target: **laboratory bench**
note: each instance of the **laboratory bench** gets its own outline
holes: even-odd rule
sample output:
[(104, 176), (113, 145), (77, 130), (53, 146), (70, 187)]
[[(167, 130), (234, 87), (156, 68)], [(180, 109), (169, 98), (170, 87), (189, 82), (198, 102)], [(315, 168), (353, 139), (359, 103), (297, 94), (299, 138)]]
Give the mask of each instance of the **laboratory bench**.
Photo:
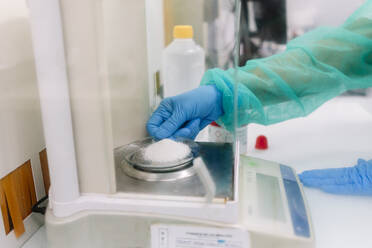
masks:
[[(253, 124), (248, 127), (248, 155), (274, 161), (293, 167), (299, 173), (305, 170), (313, 169), (332, 168), (356, 165), (358, 157), (367, 160), (372, 159), (372, 98), (344, 96), (334, 99), (328, 102), (307, 117), (292, 120), (269, 126), (264, 126)], [(372, 197), (333, 195), (315, 189), (303, 187), (310, 208), (317, 248), (327, 248), (331, 247), (344, 248), (354, 247), (363, 248), (372, 247)], [(255, 140), (260, 133), (268, 137), (269, 149), (261, 151), (254, 149)]]

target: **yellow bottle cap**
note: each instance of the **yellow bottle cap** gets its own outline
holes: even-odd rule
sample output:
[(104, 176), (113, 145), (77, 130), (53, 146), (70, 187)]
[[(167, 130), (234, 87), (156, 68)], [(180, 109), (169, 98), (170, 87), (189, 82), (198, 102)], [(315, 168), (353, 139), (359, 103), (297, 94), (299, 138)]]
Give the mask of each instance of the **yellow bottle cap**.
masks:
[(193, 38), (193, 30), (192, 26), (188, 25), (175, 25), (173, 31), (173, 38), (178, 39), (189, 39)]

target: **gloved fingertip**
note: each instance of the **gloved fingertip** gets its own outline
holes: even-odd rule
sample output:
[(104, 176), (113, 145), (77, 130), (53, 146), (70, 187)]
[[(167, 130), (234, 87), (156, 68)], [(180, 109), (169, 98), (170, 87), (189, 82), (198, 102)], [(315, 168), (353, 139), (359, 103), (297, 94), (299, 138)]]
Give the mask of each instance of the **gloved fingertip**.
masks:
[(308, 171), (307, 171), (300, 173), (298, 176), (301, 182), (304, 186), (311, 187), (319, 187), (317, 186), (321, 185), (321, 180), (316, 178), (308, 177), (307, 174), (309, 174)]
[(359, 166), (364, 164), (368, 164), (369, 163), (365, 160), (360, 158), (357, 160), (357, 165), (359, 165)]
[(317, 170), (305, 170), (307, 171), (303, 171), (303, 172), (299, 174), (304, 177), (308, 177), (314, 175), (314, 173), (318, 173), (315, 171), (319, 171)]
[(191, 133), (189, 129), (185, 128), (181, 128), (183, 129), (178, 130), (175, 134), (170, 137), (174, 139), (181, 138), (189, 138), (190, 134)]
[(298, 177), (302, 183), (304, 177), (302, 173), (301, 173), (297, 175), (299, 176)]
[(189, 124), (185, 127), (191, 130), (198, 129), (199, 129), (200, 121), (199, 117), (198, 119), (195, 119), (189, 123)]
[(340, 169), (336, 169), (332, 168), (333, 169), (317, 169), (304, 171), (301, 173), (301, 177), (305, 179), (306, 178), (322, 179), (323, 178), (331, 178), (338, 177), (340, 173)]
[(147, 132), (148, 132), (150, 136), (155, 136), (157, 128), (153, 126), (148, 124), (149, 125), (146, 125)]
[(299, 178), (302, 183), (302, 184), (306, 185), (304, 184), (308, 184), (307, 183), (311, 177), (311, 172), (307, 171), (305, 171), (299, 174), (298, 175)]
[(190, 131), (189, 138), (191, 139), (195, 139), (195, 138), (198, 134), (200, 131), (200, 125), (201, 121), (200, 119), (197, 119), (193, 120), (191, 124), (187, 127)]
[(160, 128), (157, 131), (156, 129), (156, 133), (155, 131), (152, 136), (153, 136), (158, 139), (164, 139), (169, 137), (172, 135), (169, 133), (170, 132), (164, 129)]
[(198, 134), (199, 133), (196, 133), (192, 135), (191, 134), (190, 139), (194, 140)]
[(299, 178), (301, 182), (304, 186), (311, 186), (311, 184), (308, 178), (304, 177), (303, 175), (299, 175)]

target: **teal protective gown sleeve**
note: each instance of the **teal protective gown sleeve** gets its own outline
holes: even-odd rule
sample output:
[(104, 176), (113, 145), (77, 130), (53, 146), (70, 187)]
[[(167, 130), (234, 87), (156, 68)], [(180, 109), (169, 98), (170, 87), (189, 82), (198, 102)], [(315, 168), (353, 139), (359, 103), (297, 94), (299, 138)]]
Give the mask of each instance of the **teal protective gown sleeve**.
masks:
[(372, 86), (372, 0), (365, 2), (341, 27), (321, 27), (310, 32), (289, 42), (285, 52), (267, 58), (250, 60), (242, 67), (225, 71), (218, 69), (212, 69), (206, 72), (202, 80), (201, 85), (214, 84), (223, 95), (223, 105), (224, 115), (217, 121), (229, 130), (233, 130), (234, 82), (238, 82), (238, 125), (245, 125), (249, 123), (255, 123), (267, 125), (307, 115), (313, 111), (325, 102), (350, 89), (366, 88)]

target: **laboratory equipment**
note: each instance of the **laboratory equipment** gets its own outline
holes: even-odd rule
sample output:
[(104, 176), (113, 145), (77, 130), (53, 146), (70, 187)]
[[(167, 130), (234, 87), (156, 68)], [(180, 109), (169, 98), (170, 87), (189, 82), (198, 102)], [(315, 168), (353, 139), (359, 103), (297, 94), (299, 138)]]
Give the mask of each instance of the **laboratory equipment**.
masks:
[[(70, 247), (100, 247), (104, 245), (108, 247), (183, 247), (182, 244), (187, 244), (191, 247), (217, 247), (222, 243), (227, 247), (313, 247), (314, 240), (310, 217), (300, 184), (294, 171), (287, 166), (241, 155), (240, 163), (239, 186), (234, 183), (234, 155), (231, 143), (199, 143), (201, 156), (215, 184), (214, 189), (206, 184), (193, 166), (184, 168), (176, 172), (150, 172), (143, 178), (134, 177), (126, 171), (127, 162), (124, 158), (125, 147), (115, 148), (116, 177), (120, 194), (126, 194), (127, 199), (117, 195), (110, 196), (112, 204), (117, 201), (115, 209), (100, 211), (93, 209), (78, 212), (69, 216), (57, 217), (49, 210), (47, 216), (48, 234), (51, 247), (65, 247), (66, 243)], [(213, 200), (209, 204), (206, 198), (210, 189), (213, 194)], [(185, 173), (186, 177), (179, 178), (180, 173)], [(124, 201), (119, 205), (120, 200)]]
[[(151, 247), (155, 248), (176, 247), (187, 244), (191, 247), (255, 247), (312, 247), (314, 238), (310, 216), (302, 190), (295, 172), (288, 166), (239, 155), (239, 145), (234, 149), (232, 143), (197, 143), (198, 155), (190, 160), (155, 168), (140, 156), (135, 155), (146, 141), (145, 125), (154, 99), (153, 77), (159, 69), (165, 29), (162, 24), (163, 10), (159, 1), (83, 0), (30, 0), (31, 22), (45, 137), (52, 185), (49, 194), (50, 199), (46, 217), (48, 247)], [(137, 145), (132, 154), (129, 145)]]
[(198, 87), (201, 79), (205, 71), (205, 54), (203, 48), (196, 44), (193, 38), (193, 30), (192, 26), (184, 25), (177, 25), (174, 27), (173, 34), (174, 40), (165, 48), (162, 54), (162, 66), (161, 75), (163, 86), (163, 91), (164, 97), (168, 97), (177, 95)]

